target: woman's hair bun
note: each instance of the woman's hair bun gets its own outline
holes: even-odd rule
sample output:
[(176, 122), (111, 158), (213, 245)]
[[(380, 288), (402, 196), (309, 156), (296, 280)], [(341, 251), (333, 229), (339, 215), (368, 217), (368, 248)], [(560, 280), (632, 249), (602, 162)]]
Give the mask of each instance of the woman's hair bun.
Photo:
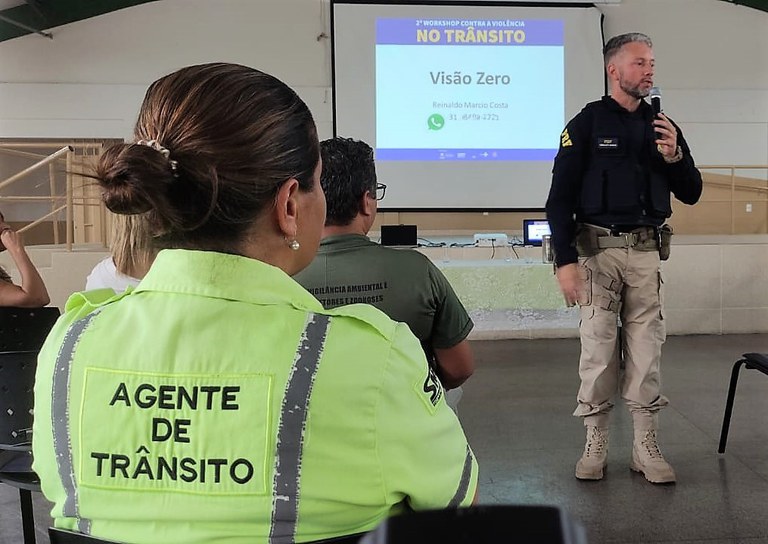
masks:
[(103, 152), (96, 170), (96, 177), (101, 187), (103, 200), (108, 209), (117, 214), (129, 215), (143, 213), (156, 209), (158, 204), (165, 201), (163, 189), (168, 187), (175, 179), (167, 158), (161, 153), (154, 149), (144, 145), (130, 144), (118, 144)]

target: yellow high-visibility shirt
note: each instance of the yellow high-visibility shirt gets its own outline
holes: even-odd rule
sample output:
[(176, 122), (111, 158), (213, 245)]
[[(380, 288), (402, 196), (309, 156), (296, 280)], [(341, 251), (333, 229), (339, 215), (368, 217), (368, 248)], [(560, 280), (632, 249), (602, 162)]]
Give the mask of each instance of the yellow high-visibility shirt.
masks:
[(119, 297), (105, 290), (73, 295), (40, 353), (35, 390), (34, 465), (47, 498), (52, 501), (55, 525), (126, 543), (301, 542), (366, 531), (406, 505), (417, 510), (470, 505), (477, 485), (477, 465), (457, 419), (445, 403), (439, 381), (430, 373), (419, 343), (404, 324), (394, 322), (373, 307), (358, 304), (329, 311), (281, 270), (254, 259), (210, 252), (165, 249), (137, 288)]

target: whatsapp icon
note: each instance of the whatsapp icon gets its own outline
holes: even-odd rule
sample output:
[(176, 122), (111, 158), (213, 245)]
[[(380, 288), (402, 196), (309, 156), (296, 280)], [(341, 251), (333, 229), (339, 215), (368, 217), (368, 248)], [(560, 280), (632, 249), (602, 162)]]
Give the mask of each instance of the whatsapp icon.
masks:
[(445, 127), (445, 121), (443, 116), (439, 114), (435, 113), (428, 117), (427, 124), (429, 130), (439, 130)]

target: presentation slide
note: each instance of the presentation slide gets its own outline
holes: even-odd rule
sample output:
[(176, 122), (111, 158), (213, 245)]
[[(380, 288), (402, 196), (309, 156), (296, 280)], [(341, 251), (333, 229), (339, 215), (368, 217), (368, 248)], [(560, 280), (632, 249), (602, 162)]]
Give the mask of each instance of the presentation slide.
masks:
[(376, 26), (376, 160), (458, 160), (481, 161), (552, 160), (555, 155), (564, 121), (564, 59), (563, 24), (562, 20), (456, 19), (378, 19)]
[(366, 141), (375, 151), (378, 181), (387, 185), (386, 198), (379, 203), (379, 210), (541, 210), (544, 206), (550, 185), (552, 165), (565, 124), (589, 102), (600, 99), (604, 91), (601, 14), (598, 8), (584, 3), (531, 4), (506, 1), (477, 3), (365, 3), (358, 0), (332, 0), (332, 63), (334, 135)]

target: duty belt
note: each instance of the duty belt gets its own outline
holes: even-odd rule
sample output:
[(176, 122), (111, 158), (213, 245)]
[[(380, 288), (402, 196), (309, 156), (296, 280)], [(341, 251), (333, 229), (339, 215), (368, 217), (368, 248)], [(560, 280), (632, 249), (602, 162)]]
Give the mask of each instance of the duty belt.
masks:
[(597, 245), (599, 249), (616, 248), (631, 248), (648, 251), (658, 249), (658, 243), (656, 229), (652, 227), (640, 227), (629, 232), (613, 232), (609, 229), (587, 225), (589, 228), (597, 231)]

